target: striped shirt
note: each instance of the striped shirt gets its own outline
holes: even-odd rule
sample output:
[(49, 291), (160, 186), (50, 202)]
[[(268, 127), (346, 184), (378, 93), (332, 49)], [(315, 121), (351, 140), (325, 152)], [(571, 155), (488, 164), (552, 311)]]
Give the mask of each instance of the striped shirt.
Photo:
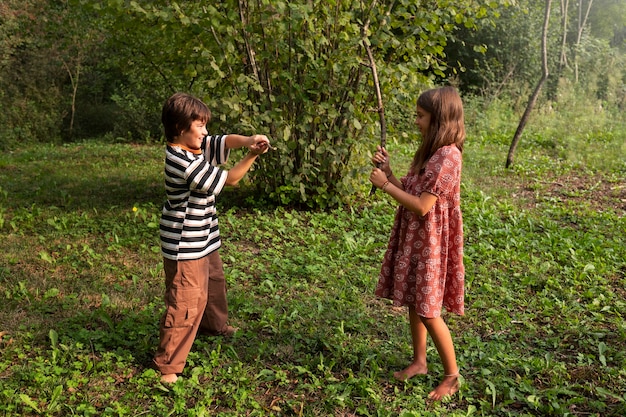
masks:
[(225, 145), (226, 135), (206, 136), (199, 151), (193, 151), (169, 142), (166, 148), (165, 165), (165, 185), (167, 200), (163, 207), (160, 225), (160, 235), (162, 254), (165, 258), (175, 260), (188, 260), (199, 259), (218, 249), (221, 245), (215, 201), (216, 197), (224, 187), (228, 172), (216, 166), (224, 163), (230, 154)]

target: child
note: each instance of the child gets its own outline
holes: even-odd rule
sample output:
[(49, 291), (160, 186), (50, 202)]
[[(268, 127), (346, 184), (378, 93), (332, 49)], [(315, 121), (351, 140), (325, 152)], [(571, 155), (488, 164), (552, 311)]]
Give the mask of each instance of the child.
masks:
[[(167, 199), (164, 205), (160, 225), (161, 244), (166, 282), (165, 300), (166, 310), (160, 321), (160, 343), (154, 358), (155, 367), (162, 373), (162, 382), (171, 383), (177, 381), (177, 374), (182, 372), (192, 345), (198, 331), (211, 335), (231, 336), (237, 329), (227, 325), (228, 313), (225, 282), (222, 265), (218, 250), (221, 244), (215, 205), (216, 197), (226, 185), (236, 185), (248, 171), (258, 156), (269, 149), (269, 139), (263, 135), (246, 136), (234, 135), (207, 136), (206, 125), (212, 116), (205, 103), (185, 93), (176, 93), (165, 102), (162, 111), (162, 121), (167, 141), (165, 164), (165, 184)], [(249, 148), (249, 153), (229, 171), (216, 167), (227, 160), (230, 149), (245, 147)]]
[(402, 380), (427, 373), (426, 349), (427, 335), (431, 335), (442, 361), (445, 375), (441, 383), (429, 394), (429, 398), (437, 400), (457, 392), (459, 388), (459, 375), (453, 343), (449, 330), (441, 315), (442, 305), (447, 311), (464, 315), (464, 303), (463, 227), (460, 206), (460, 182), (463, 144), (465, 137), (464, 119), (462, 102), (456, 90), (450, 86), (426, 91), (418, 98), (416, 123), (422, 135), (422, 140), (407, 175), (398, 180), (391, 171), (388, 151), (380, 146), (371, 161), (381, 168), (374, 168), (370, 177), (372, 184), (392, 196), (400, 205), (397, 211), (387, 250), (385, 254), (375, 293), (378, 297), (391, 299), (395, 305), (407, 305), (408, 309), (413, 349), (413, 361), (403, 370), (394, 373), (395, 379)]

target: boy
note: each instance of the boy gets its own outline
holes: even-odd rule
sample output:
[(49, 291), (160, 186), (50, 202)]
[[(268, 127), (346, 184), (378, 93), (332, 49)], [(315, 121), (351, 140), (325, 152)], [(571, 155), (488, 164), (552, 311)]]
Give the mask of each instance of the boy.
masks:
[[(160, 236), (166, 282), (165, 300), (166, 310), (160, 321), (160, 343), (154, 358), (155, 367), (162, 373), (162, 382), (171, 383), (177, 381), (177, 374), (182, 372), (192, 345), (198, 331), (204, 334), (230, 336), (237, 330), (226, 324), (228, 317), (225, 280), (218, 249), (221, 245), (215, 205), (215, 199), (225, 185), (236, 185), (248, 171), (258, 156), (269, 150), (269, 139), (264, 135), (245, 136), (237, 135), (223, 135), (209, 136), (205, 125), (210, 121), (211, 113), (207, 106), (197, 98), (183, 93), (176, 93), (165, 102), (162, 112), (162, 121), (167, 141), (165, 165), (165, 184), (167, 199), (164, 205), (160, 225)], [(231, 149), (245, 147), (251, 151), (229, 171), (216, 167), (226, 161)]]

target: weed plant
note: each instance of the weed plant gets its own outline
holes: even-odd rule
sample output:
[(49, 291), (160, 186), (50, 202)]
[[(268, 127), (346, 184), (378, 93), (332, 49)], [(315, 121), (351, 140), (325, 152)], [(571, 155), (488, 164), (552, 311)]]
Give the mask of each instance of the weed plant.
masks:
[[(225, 192), (218, 203), (232, 324), (241, 329), (233, 339), (198, 337), (182, 378), (172, 386), (162, 385), (150, 362), (158, 340), (158, 320), (162, 310), (163, 278), (158, 238), (158, 221), (163, 197), (161, 146), (106, 145), (96, 141), (70, 145), (29, 147), (0, 155), (0, 414), (7, 416), (244, 416), (623, 416), (626, 412), (626, 202), (625, 125), (617, 123), (591, 126), (548, 118), (522, 138), (514, 169), (503, 169), (511, 130), (491, 130), (469, 110), (468, 124), (471, 128), (464, 155), (463, 202), (466, 241), (467, 313), (465, 317), (446, 316), (455, 340), (463, 381), (460, 393), (447, 401), (431, 403), (424, 398), (444, 373), (433, 345), (429, 344), (430, 373), (400, 384), (390, 374), (408, 363), (411, 353), (406, 312), (372, 296), (396, 207), (383, 192), (368, 198), (369, 185), (364, 174), (362, 190), (349, 205), (324, 213), (265, 206), (241, 189)], [(396, 166), (408, 165), (416, 144), (392, 141)]]

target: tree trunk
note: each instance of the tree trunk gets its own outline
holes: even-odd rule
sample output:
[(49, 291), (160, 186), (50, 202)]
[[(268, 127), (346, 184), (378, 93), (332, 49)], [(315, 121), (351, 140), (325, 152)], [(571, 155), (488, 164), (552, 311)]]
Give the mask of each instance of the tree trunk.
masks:
[(575, 59), (574, 63), (575, 73), (575, 82), (578, 83), (579, 76), (578, 73), (578, 54), (582, 37), (583, 31), (591, 9), (594, 0), (589, 0), (586, 11), (583, 18), (582, 12), (583, 6), (583, 1), (581, 0), (579, 2), (579, 8), (578, 25), (577, 36), (575, 46), (575, 53), (574, 57)]
[(64, 61), (62, 61), (65, 68), (68, 73), (72, 87), (71, 110), (69, 130), (69, 137), (72, 138), (73, 136), (73, 128), (76, 110), (76, 101), (77, 93), (79, 82), (80, 74), (82, 59), (82, 54), (79, 53), (76, 59), (76, 65), (75, 74), (73, 74), (68, 64)]
[(514, 154), (524, 128), (527, 122), (531, 112), (535, 105), (540, 92), (543, 85), (547, 79), (549, 74), (547, 60), (547, 35), (549, 23), (551, 4), (551, 0), (546, 0), (546, 4), (542, 37), (542, 76), (539, 81), (532, 94), (512, 140), (506, 162), (506, 168), (509, 168), (513, 164)]
[(559, 71), (558, 75), (560, 76), (564, 68), (568, 65), (566, 49), (567, 47), (568, 18), (569, 0), (561, 0), (561, 28), (562, 32), (561, 47), (559, 65)]

